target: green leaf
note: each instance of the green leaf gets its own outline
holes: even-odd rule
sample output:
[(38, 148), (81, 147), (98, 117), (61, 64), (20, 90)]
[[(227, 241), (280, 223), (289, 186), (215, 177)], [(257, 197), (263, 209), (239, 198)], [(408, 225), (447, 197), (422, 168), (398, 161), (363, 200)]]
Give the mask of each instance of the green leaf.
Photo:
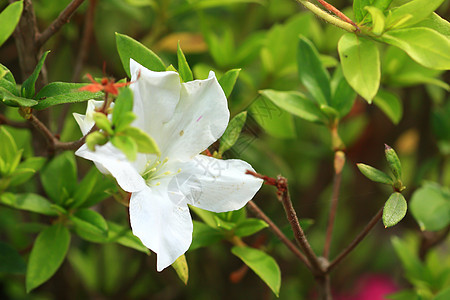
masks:
[(415, 191), (410, 202), (410, 208), (411, 212), (418, 223), (422, 231), (424, 230), (435, 231), (445, 228), (450, 222), (450, 199), (449, 194), (443, 193), (440, 187), (435, 185), (430, 185), (428, 184)]
[(122, 133), (133, 140), (137, 146), (137, 152), (144, 153), (154, 154), (161, 155), (160, 149), (159, 148), (155, 140), (142, 130), (136, 127), (129, 127), (122, 131)]
[[(7, 75), (9, 71), (3, 70), (6, 73), (3, 73), (3, 78), (0, 79), (0, 88), (1, 88), (18, 97), (19, 95), (19, 93), (17, 89), (16, 84), (15, 82), (12, 82), (6, 79), (6, 75)], [(0, 68), (0, 73), (2, 69), (3, 68)]]
[(190, 210), (192, 211), (199, 217), (210, 227), (214, 228), (218, 228), (215, 220), (216, 214), (212, 212), (198, 208), (194, 206), (189, 206)]
[(110, 221), (106, 221), (109, 229), (107, 242), (115, 242), (129, 248), (131, 248), (147, 254), (149, 256), (150, 252), (142, 243), (139, 238), (133, 235), (130, 229), (121, 225), (115, 223)]
[(0, 87), (0, 97), (2, 101), (3, 101), (5, 105), (16, 107), (18, 106), (29, 107), (35, 106), (38, 102), (32, 99), (25, 98), (21, 97), (15, 95), (5, 88), (4, 87)]
[(4, 65), (0, 64), (0, 70), (2, 70), (1, 74), (2, 73), (3, 74), (1, 79), (4, 80), (5, 80), (11, 83), (15, 86), (16, 84), (16, 82), (13, 75), (10, 70), (6, 67)]
[(370, 103), (377, 93), (379, 86), (381, 77), (380, 66), (380, 60), (378, 48), (374, 42), (368, 39), (349, 33), (342, 36), (338, 44), (338, 50), (344, 75), (351, 87), (366, 100)]
[(232, 69), (223, 74), (219, 80), (219, 83), (224, 91), (225, 94), (227, 98), (228, 98), (233, 90), (241, 69)]
[(450, 39), (434, 30), (427, 28), (406, 28), (408, 29), (392, 30), (382, 35), (381, 40), (399, 48), (406, 52), (413, 60), (426, 67), (438, 70), (446, 70), (450, 69)]
[(225, 233), (222, 231), (215, 228), (209, 226), (201, 222), (193, 220), (193, 238), (189, 250), (195, 250), (195, 249), (211, 245), (220, 241), (225, 238)]
[(98, 92), (94, 93), (87, 91), (80, 91), (78, 90), (88, 84), (81, 83), (53, 82), (43, 87), (34, 97), (40, 102), (32, 108), (34, 109), (41, 110), (52, 106), (61, 104), (70, 103), (75, 103), (82, 102), (93, 99), (104, 99), (104, 92)]
[(372, 18), (372, 32), (376, 35), (380, 35), (384, 32), (385, 26), (385, 17), (383, 13), (380, 9), (377, 8), (372, 6), (365, 7), (365, 8), (370, 14)]
[(120, 135), (116, 135), (111, 138), (111, 143), (117, 148), (124, 153), (129, 161), (135, 161), (138, 150), (138, 147), (134, 139), (128, 136)]
[[(386, 27), (398, 28), (409, 27), (421, 21), (427, 17), (437, 9), (445, 0), (412, 0), (412, 1), (391, 10), (386, 20)], [(411, 16), (404, 22), (400, 23), (401, 20), (407, 16)]]
[(368, 13), (365, 9), (364, 11), (364, 7), (369, 6), (372, 4), (373, 0), (354, 0), (353, 3), (353, 9), (355, 17), (357, 23), (360, 23)]
[(94, 112), (92, 115), (93, 119), (95, 122), (97, 127), (105, 131), (109, 134), (112, 135), (114, 134), (114, 129), (113, 131), (111, 122), (105, 114), (100, 112)]
[(127, 87), (123, 89), (122, 89), (117, 98), (114, 105), (112, 116), (112, 122), (116, 128), (121, 126), (121, 121), (126, 113), (132, 112), (133, 106), (133, 93), (131, 89)]
[(423, 265), (418, 256), (404, 240), (402, 240), (396, 236), (393, 236), (391, 239), (392, 244), (395, 251), (400, 260), (408, 278), (415, 279), (422, 279), (428, 275), (429, 275), (428, 269)]
[(296, 137), (295, 129), (293, 120), (292, 115), (285, 111), (281, 109), (263, 96), (254, 101), (249, 108), (251, 115), (260, 126), (269, 134), (277, 138), (290, 139)]
[(406, 214), (407, 208), (407, 204), (405, 199), (402, 194), (394, 191), (384, 205), (382, 218), (385, 228), (394, 226), (403, 219)]
[(19, 1), (9, 4), (0, 14), (0, 46), (6, 41), (13, 32), (17, 25), (20, 19), (22, 13), (23, 7), (23, 1)]
[(394, 149), (389, 146), (385, 144), (385, 153), (386, 159), (393, 174), (397, 180), (401, 180), (402, 174), (402, 169), (400, 161)]
[(0, 273), (15, 274), (24, 274), (26, 271), (26, 264), (24, 260), (18, 252), (13, 248), (9, 245), (5, 243), (0, 241)]
[(72, 196), (77, 188), (77, 172), (75, 158), (73, 152), (67, 151), (54, 158), (45, 166), (41, 172), (41, 181), (47, 195), (56, 203), (61, 205)]
[(415, 27), (425, 27), (434, 30), (447, 37), (448, 38), (450, 38), (450, 23), (446, 20), (441, 17), (437, 14), (436, 13), (432, 13), (426, 18), (418, 23), (415, 24)]
[(20, 163), (17, 167), (15, 172), (11, 175), (10, 182), (10, 186), (16, 186), (24, 183), (30, 179), (37, 171), (41, 169), (44, 164), (46, 160), (44, 157), (31, 157)]
[(350, 111), (353, 106), (354, 102), (356, 98), (356, 94), (347, 82), (342, 72), (342, 68), (337, 68), (334, 73), (331, 81), (332, 97), (330, 104), (334, 109), (336, 109), (339, 113), (340, 118), (345, 117)]
[(397, 125), (400, 121), (402, 117), (403, 113), (403, 108), (401, 100), (394, 94), (385, 90), (379, 90), (377, 94), (374, 99), (374, 104), (380, 108), (389, 118), (393, 123)]
[(450, 287), (448, 287), (444, 289), (438, 292), (438, 294), (432, 299), (435, 300), (445, 300), (450, 298)]
[(57, 216), (57, 211), (52, 207), (52, 203), (38, 194), (30, 193), (20, 194), (4, 193), (0, 195), (0, 203), (1, 203), (14, 208), (51, 216)]
[(234, 233), (236, 236), (243, 237), (251, 235), (269, 226), (268, 225), (268, 224), (262, 220), (253, 218), (248, 218), (243, 221), (238, 223), (234, 229)]
[(61, 225), (57, 224), (49, 227), (42, 231), (37, 237), (30, 255), (26, 276), (26, 289), (27, 293), (39, 286), (50, 278), (57, 270), (63, 262), (70, 244), (70, 234), (67, 228)]
[(92, 167), (89, 171), (84, 177), (81, 181), (73, 196), (74, 200), (69, 207), (74, 208), (81, 207), (85, 202), (92, 193), (95, 188), (101, 180), (99, 173), (95, 167)]
[(125, 71), (130, 78), (130, 58), (134, 59), (135, 61), (139, 63), (143, 66), (153, 71), (165, 71), (166, 68), (162, 60), (152, 51), (137, 41), (128, 36), (122, 34), (116, 33), (116, 44), (119, 55), (123, 66)]
[(281, 273), (278, 265), (272, 257), (260, 250), (248, 247), (233, 247), (231, 252), (238, 257), (260, 277), (270, 288), (274, 294), (278, 297), (281, 284)]
[(73, 222), (76, 233), (81, 237), (87, 240), (96, 242), (96, 236), (100, 236), (106, 238), (108, 234), (108, 227), (106, 222), (104, 218), (98, 213), (92, 210), (88, 209), (80, 209), (73, 214), (70, 218)]
[(235, 144), (239, 137), (246, 120), (247, 116), (247, 112), (245, 111), (236, 115), (229, 123), (224, 133), (220, 139), (220, 144), (218, 152), (221, 155)]
[(95, 146), (99, 145), (103, 145), (107, 143), (109, 141), (108, 136), (107, 137), (104, 133), (97, 131), (95, 131), (87, 135), (86, 140), (86, 144), (88, 148), (92, 151), (95, 151)]
[(309, 99), (299, 92), (290, 92), (270, 90), (263, 90), (259, 93), (269, 100), (282, 109), (288, 112), (308, 121), (323, 124), (327, 122), (327, 119), (315, 102)]
[(393, 185), (394, 182), (393, 182), (392, 178), (385, 173), (379, 170), (368, 165), (362, 163), (358, 163), (357, 166), (359, 170), (360, 170), (362, 174), (372, 181), (385, 184), (392, 185)]
[(184, 82), (192, 81), (193, 79), (193, 75), (188, 63), (178, 41), (177, 50), (178, 69), (180, 76)]
[(2, 147), (0, 147), (0, 157), (4, 163), (4, 165), (0, 167), (0, 175), (8, 175), (14, 172), (17, 166), (14, 166), (16, 159), (17, 154), (18, 150), (15, 142), (12, 136), (6, 129), (4, 126), (0, 126), (0, 140), (2, 144)]
[(301, 36), (299, 40), (297, 55), (298, 72), (301, 83), (305, 86), (312, 97), (317, 103), (326, 105), (331, 101), (330, 82), (329, 74), (320, 61), (319, 54), (313, 44), (307, 39)]
[(177, 258), (177, 259), (171, 266), (174, 268), (180, 280), (186, 285), (187, 285), (189, 274), (188, 266), (185, 255), (184, 254)]
[(23, 82), (21, 90), (21, 96), (27, 98), (33, 98), (35, 95), (35, 84), (37, 80), (43, 66), (46, 58), (48, 54), (51, 51), (46, 51), (42, 56), (38, 62), (32, 74)]

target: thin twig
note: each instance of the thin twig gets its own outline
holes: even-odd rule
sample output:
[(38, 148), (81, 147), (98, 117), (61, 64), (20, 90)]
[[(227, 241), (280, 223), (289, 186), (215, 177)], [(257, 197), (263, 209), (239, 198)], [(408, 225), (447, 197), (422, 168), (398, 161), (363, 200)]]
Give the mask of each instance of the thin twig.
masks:
[(311, 270), (311, 266), (308, 260), (300, 251), (283, 233), (279, 228), (253, 201), (249, 201), (248, 206), (257, 217), (265, 221), (269, 225), (269, 229), (278, 237), (280, 241), (284, 243), (291, 252), (299, 259)]
[(69, 22), (70, 19), (76, 10), (85, 0), (73, 0), (60, 14), (44, 31), (37, 36), (36, 42), (37, 48), (39, 48), (62, 27), (65, 23)]
[(48, 147), (51, 151), (60, 150), (76, 150), (83, 145), (88, 134), (99, 129), (95, 126), (84, 136), (77, 141), (69, 142), (62, 142), (57, 138), (55, 136), (37, 117), (32, 114), (30, 114), (28, 119), (32, 126), (38, 130), (46, 138)]
[(373, 217), (362, 231), (347, 247), (330, 263), (328, 267), (327, 272), (329, 272), (337, 266), (348, 254), (352, 252), (355, 247), (360, 243), (371, 230), (379, 221), (382, 217), (383, 212), (383, 208), (381, 208), (374, 217)]
[(324, 6), (328, 11), (334, 13), (337, 17), (346, 22), (353, 25), (354, 27), (359, 29), (359, 27), (349, 18), (339, 10), (332, 5), (323, 0), (317, 0), (320, 4)]
[(30, 127), (28, 123), (24, 122), (11, 120), (5, 117), (4, 115), (0, 114), (0, 125), (6, 125), (17, 128), (25, 129), (29, 129)]
[(342, 175), (342, 171), (345, 161), (345, 154), (341, 151), (337, 151), (335, 154), (334, 162), (335, 178), (334, 176), (333, 188), (330, 211), (329, 216), (326, 233), (326, 237), (324, 245), (323, 257), (328, 258), (331, 245), (333, 229), (334, 227), (334, 222), (338, 205), (339, 194), (340, 190)]

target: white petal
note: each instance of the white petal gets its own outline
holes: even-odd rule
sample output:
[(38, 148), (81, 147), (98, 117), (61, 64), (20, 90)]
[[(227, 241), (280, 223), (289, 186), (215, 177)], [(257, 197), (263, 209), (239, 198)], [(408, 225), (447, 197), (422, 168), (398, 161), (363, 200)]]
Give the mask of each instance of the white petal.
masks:
[(198, 80), (182, 83), (181, 96), (173, 117), (168, 123), (164, 125), (163, 131), (166, 138), (160, 146), (162, 152), (171, 159), (176, 158), (182, 160), (192, 159), (196, 155), (204, 150), (218, 139), (223, 133), (227, 126), (229, 119), (229, 111), (227, 105), (227, 99), (213, 72), (207, 80)]
[(187, 206), (179, 206), (175, 205), (169, 199), (167, 192), (167, 184), (163, 184), (154, 188), (149, 187), (137, 193), (132, 193), (129, 209), (130, 211), (130, 221), (133, 233), (141, 240), (143, 244), (157, 254), (157, 270), (161, 271), (172, 264), (176, 259), (187, 251), (192, 241), (193, 226), (191, 217)]
[(99, 108), (103, 105), (103, 101), (89, 100), (87, 104), (86, 115), (82, 115), (77, 113), (73, 113), (73, 115), (80, 128), (81, 132), (82, 130), (83, 135), (86, 135), (94, 125), (95, 123), (92, 117), (92, 112), (94, 112), (95, 108)]
[(145, 180), (143, 179), (134, 165), (128, 161), (124, 154), (109, 143), (102, 146), (96, 146), (96, 151), (90, 151), (85, 144), (76, 151), (75, 154), (86, 159), (94, 161), (101, 172), (102, 171), (107, 170), (117, 181), (121, 188), (128, 192), (134, 192), (142, 190), (146, 187)]
[(161, 134), (161, 129), (164, 124), (172, 118), (176, 107), (179, 101), (181, 85), (179, 75), (175, 72), (171, 71), (165, 72), (155, 72), (147, 69), (130, 58), (130, 68), (133, 82), (130, 86), (133, 91), (134, 95), (133, 112), (138, 116), (133, 125), (138, 127), (144, 130), (154, 138), (159, 146), (161, 139), (165, 139), (165, 136)]
[[(179, 190), (185, 190), (187, 202), (192, 205), (200, 208), (215, 212), (222, 212), (240, 209), (255, 195), (262, 185), (263, 181), (250, 175), (245, 174), (246, 170), (254, 171), (253, 167), (244, 161), (235, 159), (227, 160), (221, 160), (202, 155), (199, 155), (189, 162), (181, 163), (179, 165), (182, 171), (176, 176), (190, 178), (184, 182), (185, 187)], [(187, 191), (191, 191), (189, 195)], [(189, 176), (183, 175), (188, 174)]]

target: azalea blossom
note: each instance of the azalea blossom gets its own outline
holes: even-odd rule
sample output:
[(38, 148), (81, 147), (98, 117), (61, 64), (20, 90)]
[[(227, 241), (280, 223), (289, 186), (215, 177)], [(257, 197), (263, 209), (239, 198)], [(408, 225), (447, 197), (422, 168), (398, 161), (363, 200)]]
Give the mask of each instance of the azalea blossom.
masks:
[[(178, 73), (172, 71), (162, 72), (152, 72), (131, 59), (130, 68), (133, 82), (130, 86), (134, 94), (133, 112), (138, 116), (132, 125), (145, 131), (155, 140), (159, 147), (161, 155), (139, 153), (135, 161), (128, 161), (124, 154), (109, 143), (102, 146), (96, 146), (96, 151), (90, 151), (85, 144), (75, 154), (95, 162), (100, 171), (111, 174), (123, 190), (131, 193), (129, 209), (132, 232), (141, 240), (143, 244), (157, 254), (157, 270), (160, 271), (172, 264), (176, 259), (187, 251), (192, 241), (193, 225), (188, 205), (215, 212), (224, 212), (240, 209), (252, 198), (262, 185), (262, 180), (245, 174), (246, 170), (254, 170), (247, 162), (238, 159), (222, 160), (199, 154), (205, 150), (223, 134), (229, 121), (229, 114), (226, 97), (213, 72), (204, 80), (196, 80), (185, 83), (181, 83)], [(89, 101), (86, 116), (76, 115), (75, 117), (83, 133), (86, 134), (94, 124), (91, 113), (102, 102)]]

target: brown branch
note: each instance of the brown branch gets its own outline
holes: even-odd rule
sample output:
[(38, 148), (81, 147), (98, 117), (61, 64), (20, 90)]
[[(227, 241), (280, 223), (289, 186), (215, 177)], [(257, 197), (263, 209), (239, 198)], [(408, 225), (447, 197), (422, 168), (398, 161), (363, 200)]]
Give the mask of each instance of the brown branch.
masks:
[(0, 114), (0, 125), (6, 125), (17, 128), (24, 129), (29, 129), (30, 127), (28, 123), (24, 122), (17, 121), (11, 120), (5, 117), (4, 115)]
[(335, 154), (334, 162), (335, 178), (334, 176), (333, 188), (330, 211), (329, 216), (326, 233), (326, 237), (324, 245), (323, 257), (328, 258), (331, 245), (333, 229), (334, 227), (334, 222), (337, 210), (340, 189), (342, 176), (342, 170), (345, 163), (345, 154), (341, 151), (337, 151)]
[(253, 201), (249, 201), (247, 205), (252, 212), (259, 218), (265, 221), (269, 225), (269, 229), (277, 236), (279, 240), (285, 244), (290, 251), (310, 269), (312, 268), (308, 260), (300, 251), (283, 233), (278, 227)]
[(321, 5), (325, 7), (328, 11), (334, 14), (339, 18), (344, 21), (352, 25), (359, 30), (359, 27), (349, 18), (339, 10), (332, 5), (323, 0), (317, 0)]
[(28, 114), (28, 120), (34, 128), (40, 132), (46, 139), (48, 147), (50, 151), (63, 150), (75, 150), (82, 146), (85, 142), (87, 135), (94, 131), (99, 129), (95, 126), (84, 136), (77, 141), (69, 142), (62, 142), (33, 114)]
[(383, 212), (383, 208), (381, 208), (378, 212), (369, 222), (359, 235), (336, 257), (329, 265), (327, 271), (328, 272), (329, 272), (337, 266), (348, 254), (352, 252), (355, 247), (364, 239), (371, 230), (379, 221), (382, 217)]
[(56, 33), (64, 24), (69, 22), (70, 19), (76, 10), (85, 0), (73, 0), (60, 14), (42, 33), (37, 35), (36, 41), (37, 49), (44, 45), (46, 41)]

